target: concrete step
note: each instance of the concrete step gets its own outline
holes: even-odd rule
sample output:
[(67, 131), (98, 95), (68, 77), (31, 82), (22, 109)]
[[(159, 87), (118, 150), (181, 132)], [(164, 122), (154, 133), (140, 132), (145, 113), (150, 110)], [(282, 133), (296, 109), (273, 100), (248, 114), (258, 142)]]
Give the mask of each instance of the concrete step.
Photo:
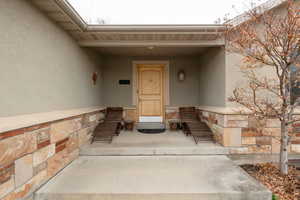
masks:
[(34, 200), (97, 200), (103, 199), (108, 200), (254, 200), (271, 200), (271, 192), (262, 185), (252, 178), (225, 156), (123, 156), (111, 156), (97, 157), (81, 157), (75, 161), (61, 172), (55, 177), (36, 192)]
[(111, 156), (120, 155), (124, 156), (147, 155), (228, 155), (228, 149), (225, 148), (213, 142), (208, 138), (204, 141), (199, 142), (199, 144), (195, 144), (194, 138), (191, 136), (186, 136), (180, 131), (167, 131), (162, 134), (143, 134), (136, 131), (130, 131), (124, 132), (124, 131), (118, 136), (114, 137), (111, 144), (100, 143), (96, 142), (92, 144), (87, 144), (81, 147), (80, 151), (80, 155), (87, 156)]
[(137, 146), (131, 145), (133, 146), (121, 145), (115, 146), (111, 144), (109, 145), (101, 143), (96, 143), (83, 145), (80, 149), (80, 155), (83, 156), (121, 156), (152, 155), (226, 155), (229, 153), (227, 149), (221, 146), (210, 141), (199, 141), (198, 145), (186, 146), (159, 146), (151, 145)]

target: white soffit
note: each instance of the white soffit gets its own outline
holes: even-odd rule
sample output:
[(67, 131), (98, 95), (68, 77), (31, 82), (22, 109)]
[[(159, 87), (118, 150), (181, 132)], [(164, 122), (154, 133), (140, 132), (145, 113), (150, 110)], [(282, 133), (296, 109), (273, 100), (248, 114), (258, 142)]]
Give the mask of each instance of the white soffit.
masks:
[[(71, 5), (67, 0), (29, 0), (41, 10), (50, 18), (59, 25), (73, 37), (81, 47), (116, 47), (121, 46), (126, 47), (155, 46), (174, 47), (179, 46), (192, 47), (202, 47), (221, 46), (225, 45), (222, 33), (223, 33), (225, 28), (224, 25), (209, 24), (191, 25), (88, 25)], [(264, 12), (277, 7), (287, 0), (270, 0), (255, 8), (262, 12)], [(248, 20), (246, 14), (242, 14), (227, 22), (234, 25), (238, 25)]]
[(29, 0), (66, 31), (77, 41), (80, 46), (87, 47), (99, 47), (122, 46), (167, 46), (187, 46), (185, 47), (194, 46), (199, 47), (220, 46), (224, 46), (224, 40), (222, 36), (224, 29), (223, 25), (206, 24), (198, 25), (87, 25), (84, 21), (72, 6), (68, 2), (67, 0)]

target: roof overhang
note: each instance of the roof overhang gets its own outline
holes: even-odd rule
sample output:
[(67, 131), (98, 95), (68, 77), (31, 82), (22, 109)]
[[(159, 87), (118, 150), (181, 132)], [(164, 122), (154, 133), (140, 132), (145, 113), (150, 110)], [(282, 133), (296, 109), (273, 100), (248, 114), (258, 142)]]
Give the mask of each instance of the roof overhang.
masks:
[(209, 24), (191, 25), (91, 25), (87, 24), (70, 4), (67, 0), (29, 0), (45, 13), (50, 18), (63, 28), (66, 31), (77, 41), (80, 46), (87, 47), (127, 46), (194, 46), (204, 47), (217, 46), (222, 46), (225, 44), (223, 34), (225, 27), (222, 25)]

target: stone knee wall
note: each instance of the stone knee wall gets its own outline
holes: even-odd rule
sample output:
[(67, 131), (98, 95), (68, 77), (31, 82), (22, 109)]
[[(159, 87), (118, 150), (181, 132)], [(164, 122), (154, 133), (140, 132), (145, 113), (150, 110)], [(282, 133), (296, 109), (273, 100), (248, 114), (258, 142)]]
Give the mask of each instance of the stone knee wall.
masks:
[(131, 120), (136, 122), (138, 120), (137, 117), (137, 112), (135, 108), (124, 108), (124, 116), (123, 116), (125, 120)]
[(28, 197), (39, 187), (46, 182), (79, 156), (79, 147), (90, 139), (91, 135), (99, 120), (103, 116), (100, 111), (98, 112), (88, 113), (57, 121), (49, 122), (7, 132), (0, 133), (0, 199), (7, 200), (23, 199)]
[[(165, 118), (166, 122), (171, 119), (179, 119), (179, 112), (178, 107), (166, 107), (165, 110)], [(124, 108), (124, 116), (123, 116), (125, 120), (129, 120), (138, 121), (138, 114), (136, 108)]]
[[(199, 114), (201, 119), (206, 122), (213, 132), (216, 141), (224, 146), (229, 148), (231, 154), (272, 154), (270, 153), (278, 154), (280, 150), (280, 121), (276, 119), (268, 119), (265, 127), (263, 132), (259, 131), (253, 120), (248, 115), (230, 114), (221, 114), (207, 111), (199, 110)], [(292, 138), (291, 144), (289, 148), (290, 153), (300, 153), (300, 129), (299, 130), (299, 134), (295, 134), (295, 137)]]
[(179, 115), (179, 108), (177, 107), (167, 107), (165, 110), (165, 117), (166, 121), (174, 119), (178, 119), (180, 118)]

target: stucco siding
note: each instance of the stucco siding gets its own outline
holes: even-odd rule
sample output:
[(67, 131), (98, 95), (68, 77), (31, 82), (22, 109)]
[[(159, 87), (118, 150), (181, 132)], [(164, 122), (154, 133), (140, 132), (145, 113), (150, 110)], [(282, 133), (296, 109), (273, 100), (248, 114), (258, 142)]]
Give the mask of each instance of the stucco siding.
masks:
[[(189, 105), (199, 105), (199, 76), (198, 76), (200, 69), (199, 61), (197, 57), (189, 57), (185, 58), (175, 58), (170, 60), (170, 101), (172, 106)], [(186, 77), (184, 81), (179, 83), (178, 79), (177, 74), (179, 70), (183, 70), (185, 73)]]
[[(232, 107), (241, 106), (237, 104), (229, 101), (229, 99), (233, 94), (234, 89), (237, 88), (244, 88), (249, 89), (248, 79), (247, 79), (240, 68), (244, 65), (242, 60), (242, 56), (238, 54), (227, 52), (226, 53), (226, 102), (226, 106), (228, 107)], [(275, 69), (271, 66), (264, 66), (262, 65), (261, 67), (253, 71), (256, 72), (257, 77), (266, 77), (270, 80), (274, 78), (277, 81), (277, 77)], [(267, 94), (269, 99), (270, 98), (275, 97), (270, 95), (270, 93), (266, 93), (266, 96)]]
[(225, 88), (226, 94), (226, 106), (231, 107), (235, 106), (237, 105), (229, 101), (229, 96), (230, 98), (233, 94), (233, 90), (238, 87), (242, 86), (246, 86), (246, 80), (243, 76), (242, 71), (241, 73), (240, 67), (242, 63), (242, 56), (240, 56), (240, 55), (228, 52), (226, 52), (226, 57), (225, 61), (226, 67), (226, 90)]
[(81, 49), (71, 37), (51, 21), (27, 1), (21, 0), (2, 0), (0, 3), (0, 25), (2, 28), (0, 32), (1, 43), (0, 48), (0, 90), (1, 94), (0, 103), (0, 117), (49, 111), (85, 107), (101, 105), (101, 80), (94, 86), (91, 79), (92, 73), (96, 71), (100, 72), (101, 59), (96, 53), (90, 50)]
[[(103, 100), (104, 105), (109, 106), (132, 106), (132, 68), (131, 59), (128, 57), (105, 57), (103, 67), (103, 95), (104, 93)], [(119, 85), (119, 80), (129, 80), (131, 81), (130, 85)]]
[[(158, 61), (169, 61), (170, 65), (169, 67), (170, 87), (170, 106), (195, 105), (199, 105), (199, 60), (195, 57), (137, 57), (115, 56), (104, 57), (103, 70), (103, 95), (104, 93), (103, 100), (104, 105), (125, 106), (132, 106), (133, 102), (132, 100), (132, 96), (133, 61), (145, 60), (149, 61), (153, 60)], [(186, 78), (184, 82), (179, 82), (177, 78), (177, 74), (179, 70), (184, 70), (186, 74)], [(132, 84), (128, 85), (119, 85), (118, 81), (122, 79), (130, 80)]]
[(199, 92), (200, 90), (199, 101), (201, 106), (211, 106), (224, 107), (226, 103), (225, 102), (225, 80), (226, 76), (225, 65), (225, 51), (223, 47), (210, 48), (198, 59), (201, 63), (200, 71), (199, 75), (200, 79), (200, 85)]
[[(243, 87), (248, 89), (249, 87), (247, 80), (241, 70), (241, 68), (244, 64), (242, 60), (243, 56), (239, 54), (230, 52), (231, 51), (227, 51), (225, 55), (226, 75), (226, 106), (228, 107), (232, 107), (241, 106), (237, 104), (232, 102), (228, 100), (233, 94), (234, 89), (237, 88)], [(276, 70), (271, 66), (261, 65), (261, 67), (256, 70), (256, 75), (259, 77), (268, 77), (266, 78), (271, 79), (273, 78), (277, 79)], [(276, 15), (285, 15), (286, 11), (285, 5), (284, 4), (272, 10), (275, 16)], [(257, 32), (263, 34), (264, 32), (264, 25), (262, 24), (256, 24)], [(271, 95), (267, 93), (269, 99), (270, 97), (271, 99)], [(227, 47), (228, 49), (231, 47)]]

